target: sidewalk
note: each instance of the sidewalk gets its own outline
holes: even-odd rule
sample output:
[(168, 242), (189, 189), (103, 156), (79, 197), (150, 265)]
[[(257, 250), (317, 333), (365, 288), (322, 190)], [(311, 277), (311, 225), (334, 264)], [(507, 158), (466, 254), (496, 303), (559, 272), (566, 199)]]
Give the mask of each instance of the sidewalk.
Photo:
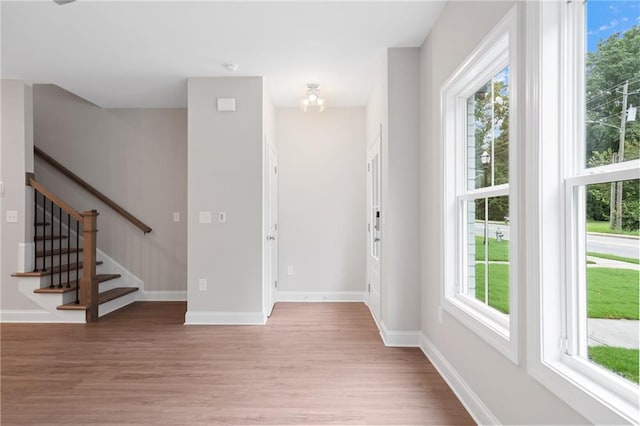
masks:
[(640, 346), (639, 341), (640, 321), (636, 320), (595, 319), (589, 318), (587, 323), (588, 331), (588, 346), (601, 346), (603, 345), (615, 347), (620, 347), (632, 349), (638, 349)]
[(593, 264), (587, 264), (587, 268), (596, 267), (601, 267), (623, 269), (628, 269), (633, 270), (640, 271), (640, 265), (616, 260), (606, 259), (598, 257), (592, 256), (587, 256), (588, 261), (596, 262)]

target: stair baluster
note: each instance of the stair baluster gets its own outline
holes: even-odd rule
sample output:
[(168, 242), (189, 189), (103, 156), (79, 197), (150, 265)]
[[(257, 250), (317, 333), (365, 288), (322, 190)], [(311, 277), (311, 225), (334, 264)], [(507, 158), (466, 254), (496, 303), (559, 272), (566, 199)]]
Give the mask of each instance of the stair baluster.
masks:
[[(50, 247), (51, 257), (50, 261), (52, 270), (53, 270), (53, 254), (52, 256), (53, 250), (54, 238), (53, 234), (54, 228), (54, 205), (53, 201), (50, 201), (50, 212), (51, 224)], [(54, 278), (53, 273), (50, 277), (50, 288), (55, 288), (54, 283)], [(46, 258), (46, 239), (44, 243), (45, 253), (45, 260)], [(46, 200), (45, 203), (46, 205)]]
[(38, 191), (34, 188), (34, 267), (33, 271), (38, 272), (37, 260), (37, 256), (38, 224)]
[[(58, 263), (58, 288), (63, 288), (62, 281), (62, 208), (58, 207), (59, 216), (58, 217), (58, 221), (59, 225), (58, 230), (59, 230), (58, 235), (59, 236), (58, 243), (58, 253), (59, 251), (58, 258), (59, 262)], [(52, 255), (53, 257), (53, 252)]]
[[(66, 288), (71, 288), (71, 277), (69, 269), (70, 260), (71, 246), (71, 238), (70, 240), (71, 232), (71, 217), (69, 213), (67, 213), (67, 257), (67, 262), (66, 260), (67, 268), (67, 283)], [(77, 254), (78, 247), (76, 247), (76, 252)]]
[[(80, 263), (79, 262), (79, 236), (80, 232), (79, 227), (79, 221), (76, 221), (76, 264)], [(80, 304), (79, 297), (79, 289), (80, 285), (79, 274), (79, 269), (76, 269), (76, 278), (75, 282), (76, 288), (76, 304)]]

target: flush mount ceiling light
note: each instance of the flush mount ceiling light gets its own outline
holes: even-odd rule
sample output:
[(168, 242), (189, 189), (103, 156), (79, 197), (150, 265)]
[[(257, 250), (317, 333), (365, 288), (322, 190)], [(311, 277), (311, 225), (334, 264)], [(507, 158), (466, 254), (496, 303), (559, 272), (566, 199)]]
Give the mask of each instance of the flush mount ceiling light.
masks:
[(319, 83), (307, 83), (307, 89), (306, 94), (302, 101), (302, 111), (307, 112), (310, 110), (316, 110), (323, 113), (325, 106), (325, 100), (320, 97), (319, 88)]
[(76, 0), (53, 0), (56, 4), (60, 6), (63, 5), (71, 3), (75, 1)]
[(236, 72), (238, 69), (238, 65), (236, 64), (231, 63), (227, 63), (222, 66), (228, 71), (231, 72)]

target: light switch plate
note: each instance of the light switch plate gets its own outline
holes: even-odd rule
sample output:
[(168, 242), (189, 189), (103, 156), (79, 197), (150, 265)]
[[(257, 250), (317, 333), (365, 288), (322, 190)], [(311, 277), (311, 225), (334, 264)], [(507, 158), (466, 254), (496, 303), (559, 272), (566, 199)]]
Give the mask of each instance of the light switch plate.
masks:
[(6, 222), (9, 223), (17, 223), (18, 221), (18, 213), (17, 211), (9, 210), (11, 211), (6, 211)]
[(212, 221), (212, 216), (211, 211), (200, 211), (199, 214), (199, 223), (211, 223)]
[(231, 112), (236, 111), (236, 99), (234, 98), (218, 98), (217, 101), (217, 110), (221, 112)]
[(219, 212), (219, 223), (226, 223), (226, 212)]
[(199, 291), (207, 291), (207, 279), (204, 278), (200, 278), (199, 281)]
[(287, 268), (287, 273), (289, 276), (293, 276), (294, 274), (294, 267), (291, 265), (290, 264)]
[(178, 212), (173, 212), (173, 221), (176, 222), (180, 222), (180, 213)]

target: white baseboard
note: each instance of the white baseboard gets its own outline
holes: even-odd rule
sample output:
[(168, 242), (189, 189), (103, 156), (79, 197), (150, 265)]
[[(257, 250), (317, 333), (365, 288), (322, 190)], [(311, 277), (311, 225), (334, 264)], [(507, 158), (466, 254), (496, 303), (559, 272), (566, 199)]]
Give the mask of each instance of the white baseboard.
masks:
[(55, 313), (42, 310), (0, 310), (0, 322), (5, 323), (85, 323), (85, 311), (62, 311)]
[(388, 330), (383, 322), (381, 320), (379, 330), (385, 346), (390, 347), (420, 347), (420, 341), (421, 331), (404, 331)]
[(185, 316), (185, 325), (264, 325), (266, 322), (266, 316), (261, 312), (223, 312), (201, 311), (188, 311)]
[(384, 344), (388, 347), (420, 347), (420, 341), (421, 331), (402, 331), (388, 330), (383, 322), (378, 320), (370, 306), (365, 302), (369, 308), (371, 315), (379, 331), (379, 333)]
[(463, 379), (429, 339), (421, 332), (420, 341), (420, 347), (425, 355), (447, 383), (477, 424), (482, 425), (497, 425), (501, 424), (489, 409), (467, 384)]
[(366, 302), (366, 292), (352, 291), (324, 292), (306, 292), (284, 291), (278, 291), (276, 298), (277, 302)]
[(187, 291), (148, 291), (140, 290), (134, 294), (136, 294), (136, 301), (187, 301)]

